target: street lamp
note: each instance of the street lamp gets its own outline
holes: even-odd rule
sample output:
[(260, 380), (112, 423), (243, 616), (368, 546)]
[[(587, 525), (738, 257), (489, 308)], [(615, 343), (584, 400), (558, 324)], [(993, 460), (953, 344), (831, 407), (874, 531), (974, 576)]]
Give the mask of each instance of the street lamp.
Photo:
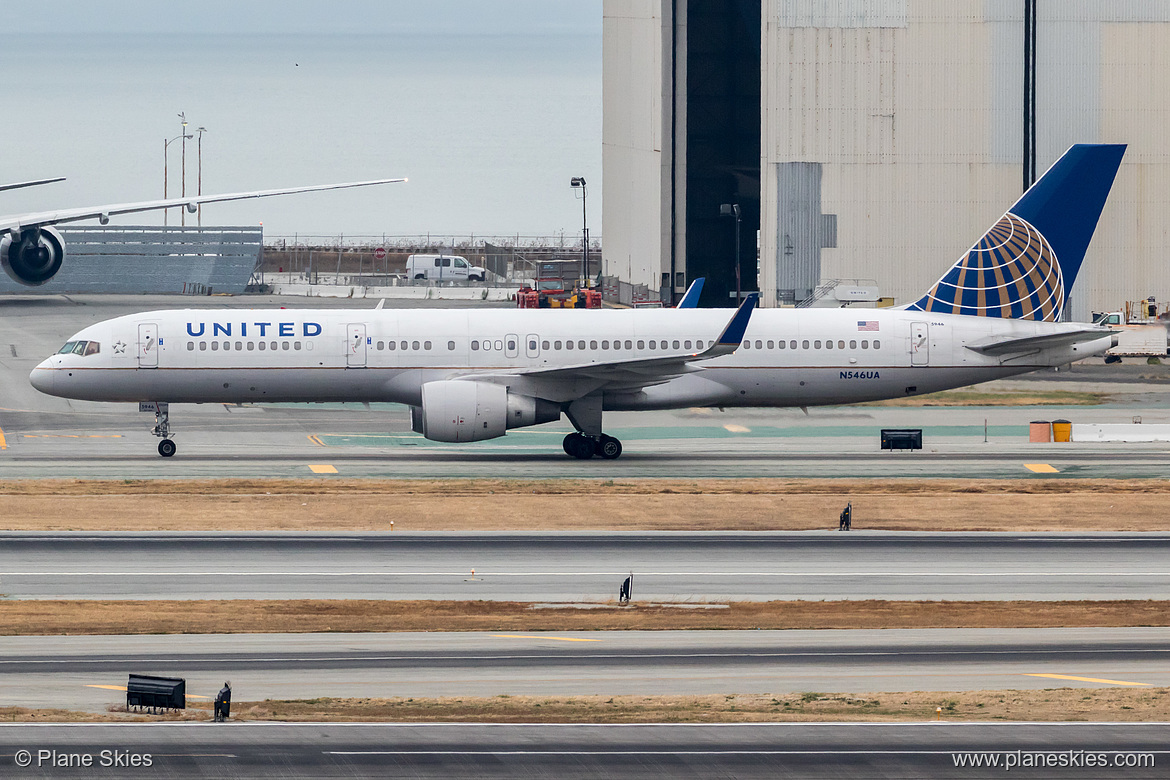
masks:
[[(198, 135), (197, 147), (198, 151), (197, 155), (198, 161), (198, 194), (201, 198), (202, 193), (201, 180), (201, 148), (202, 134), (207, 132), (205, 127), (200, 126), (196, 131)], [(198, 209), (198, 224), (201, 228), (201, 213), (202, 205), (200, 202)]]
[[(170, 143), (181, 138), (187, 138), (191, 137), (190, 135), (182, 134), (170, 139), (164, 141), (164, 199), (169, 198), (168, 171), (168, 150)], [(163, 209), (164, 219), (164, 227), (168, 222), (169, 209)]]
[[(192, 136), (186, 132), (187, 124), (185, 117), (185, 112), (180, 112), (177, 116), (180, 118), (182, 127), (181, 156), (182, 163), (181, 180), (181, 197), (185, 198), (185, 140)], [(185, 226), (185, 219), (186, 209), (181, 210), (181, 225)]]
[(720, 216), (734, 217), (735, 223), (735, 267), (736, 289), (736, 305), (738, 306), (741, 301), (742, 294), (741, 285), (740, 250), (740, 233), (741, 213), (739, 203), (731, 204), (720, 204)]
[(588, 286), (588, 265), (589, 237), (587, 224), (586, 201), (587, 196), (586, 181), (584, 177), (571, 177), (571, 187), (575, 189), (580, 187), (583, 213), (583, 249), (581, 277), (583, 286)]

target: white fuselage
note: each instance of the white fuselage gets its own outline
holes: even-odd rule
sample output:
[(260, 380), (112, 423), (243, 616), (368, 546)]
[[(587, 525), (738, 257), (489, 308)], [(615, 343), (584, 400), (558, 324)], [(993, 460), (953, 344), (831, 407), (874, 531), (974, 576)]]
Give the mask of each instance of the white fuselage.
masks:
[[(424, 382), (516, 374), (521, 385), (523, 372), (701, 352), (720, 335), (732, 311), (703, 309), (623, 310), (433, 310), (374, 309), (326, 310), (257, 309), (253, 310), (167, 310), (128, 315), (89, 326), (72, 338), (98, 343), (93, 354), (56, 354), (37, 366), (30, 379), (38, 389), (57, 396), (95, 401), (199, 403), (378, 401), (419, 405)], [(1085, 325), (932, 314), (892, 309), (770, 309), (753, 312), (742, 346), (732, 354), (692, 363), (687, 373), (634, 390), (605, 391), (603, 403), (606, 410), (658, 409), (695, 406), (806, 406), (848, 403), (914, 395), (973, 384), (1103, 353), (1113, 342), (1105, 329), (1100, 339), (1017, 354), (987, 355), (965, 347), (992, 339), (1023, 338), (1083, 329)], [(572, 389), (552, 402), (571, 401)]]

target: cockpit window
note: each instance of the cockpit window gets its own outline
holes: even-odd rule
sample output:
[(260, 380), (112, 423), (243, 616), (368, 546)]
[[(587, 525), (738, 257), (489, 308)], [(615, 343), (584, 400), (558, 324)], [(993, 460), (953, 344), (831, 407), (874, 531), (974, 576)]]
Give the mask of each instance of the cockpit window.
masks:
[(99, 342), (81, 340), (68, 342), (59, 350), (58, 354), (73, 354), (86, 356), (100, 353), (100, 346)]

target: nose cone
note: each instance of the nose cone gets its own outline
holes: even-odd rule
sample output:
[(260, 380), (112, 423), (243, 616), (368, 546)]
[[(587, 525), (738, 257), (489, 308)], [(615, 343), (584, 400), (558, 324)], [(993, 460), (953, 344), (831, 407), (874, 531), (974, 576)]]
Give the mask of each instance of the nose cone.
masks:
[(50, 360), (45, 360), (30, 372), (30, 382), (35, 389), (47, 394), (53, 394), (53, 385), (57, 372), (49, 367)]

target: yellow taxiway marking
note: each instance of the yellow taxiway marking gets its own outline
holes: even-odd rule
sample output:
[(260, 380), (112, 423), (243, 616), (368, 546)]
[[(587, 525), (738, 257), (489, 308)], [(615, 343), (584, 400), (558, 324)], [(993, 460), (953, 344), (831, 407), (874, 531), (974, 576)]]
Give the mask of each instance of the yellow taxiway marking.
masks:
[(1048, 464), (1024, 464), (1025, 468), (1035, 473), (1059, 473), (1059, 470)]
[[(124, 691), (128, 690), (126, 686), (98, 684), (88, 684), (84, 686), (86, 687), (111, 690)], [(210, 699), (212, 697), (193, 694), (186, 694), (187, 699), (188, 698)]]
[(318, 445), (323, 447), (327, 446), (319, 437), (318, 435), (309, 435), (308, 439)]
[(726, 424), (722, 427), (726, 430), (733, 433), (749, 433), (751, 429), (747, 427), (737, 424)]
[(559, 641), (576, 642), (599, 642), (604, 640), (585, 638), (563, 637), (531, 635), (492, 635), (497, 638), (535, 639), (546, 639)]
[(1114, 685), (1129, 686), (1150, 686), (1150, 683), (1122, 681), (1056, 674), (1036, 673), (1032, 674), (1025, 674), (1025, 676), (1031, 676), (1056, 679), (1098, 683)]
[(310, 470), (314, 473), (319, 474), (335, 474), (339, 472), (334, 466), (326, 464), (319, 464), (317, 465), (309, 465)]

